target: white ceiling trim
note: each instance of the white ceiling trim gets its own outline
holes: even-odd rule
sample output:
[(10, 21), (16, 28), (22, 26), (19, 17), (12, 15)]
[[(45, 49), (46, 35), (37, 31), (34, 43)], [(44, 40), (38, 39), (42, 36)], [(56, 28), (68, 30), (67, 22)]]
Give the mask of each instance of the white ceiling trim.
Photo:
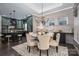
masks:
[(66, 8), (59, 10), (51, 12), (45, 13), (44, 12), (44, 16), (49, 14), (58, 12), (69, 9), (73, 8), (74, 7), (70, 7)]
[(26, 4), (26, 6), (27, 6), (33, 10), (40, 14), (40, 13), (45, 12), (52, 9), (60, 7), (64, 4), (61, 3), (56, 3), (48, 7), (46, 7), (46, 4), (43, 4), (43, 12), (42, 9), (42, 4), (38, 5), (32, 4)]

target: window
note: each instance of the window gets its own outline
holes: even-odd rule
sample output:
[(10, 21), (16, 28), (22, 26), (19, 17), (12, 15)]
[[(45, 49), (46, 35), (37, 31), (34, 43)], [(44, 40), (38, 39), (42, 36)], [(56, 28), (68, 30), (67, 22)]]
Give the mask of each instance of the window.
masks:
[(59, 25), (68, 25), (68, 17), (60, 17), (62, 18), (58, 18), (58, 21)]
[(55, 19), (51, 19), (49, 18), (46, 22), (46, 26), (50, 26), (59, 25), (68, 25), (68, 17), (62, 17)]
[(17, 29), (23, 29), (23, 21), (21, 20), (17, 20)]

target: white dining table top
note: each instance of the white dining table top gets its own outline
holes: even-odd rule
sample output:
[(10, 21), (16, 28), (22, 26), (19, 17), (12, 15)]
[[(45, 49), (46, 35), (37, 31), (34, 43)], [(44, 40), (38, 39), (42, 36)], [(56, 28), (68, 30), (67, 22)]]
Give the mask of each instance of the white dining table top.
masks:
[[(34, 33), (32, 33), (33, 38), (34, 37), (37, 37), (38, 34)], [(53, 35), (53, 33), (49, 32), (51, 33), (47, 33), (47, 36), (48, 34), (51, 38)]]

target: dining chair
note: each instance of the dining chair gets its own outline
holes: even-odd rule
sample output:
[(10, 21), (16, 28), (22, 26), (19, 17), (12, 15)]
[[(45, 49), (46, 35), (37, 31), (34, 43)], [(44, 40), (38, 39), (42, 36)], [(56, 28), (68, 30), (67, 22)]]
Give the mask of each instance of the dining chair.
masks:
[(33, 33), (34, 32), (29, 32), (29, 35), (32, 35)]
[(40, 55), (41, 57), (41, 52), (42, 50), (46, 50), (47, 52), (47, 57), (48, 55), (49, 43), (50, 38), (51, 37), (46, 34), (42, 35), (38, 35), (38, 39), (40, 41), (38, 43), (38, 47), (40, 51)]
[(33, 40), (32, 36), (31, 35), (26, 33), (27, 45), (27, 50), (29, 47), (29, 54), (30, 52), (30, 48), (36, 46), (37, 45), (37, 41)]
[(45, 33), (43, 30), (42, 34), (44, 35)]
[(51, 37), (55, 36), (54, 35), (53, 31), (52, 33), (50, 32), (47, 34)]
[(52, 32), (48, 32), (47, 35), (50, 36), (50, 41), (52, 41), (54, 36), (54, 33)]
[(43, 33), (39, 32), (38, 31), (38, 35), (41, 35)]
[(60, 37), (60, 33), (57, 33), (56, 38), (56, 40), (51, 40), (50, 42), (50, 46), (55, 46), (56, 48), (56, 52), (58, 52), (58, 49)]

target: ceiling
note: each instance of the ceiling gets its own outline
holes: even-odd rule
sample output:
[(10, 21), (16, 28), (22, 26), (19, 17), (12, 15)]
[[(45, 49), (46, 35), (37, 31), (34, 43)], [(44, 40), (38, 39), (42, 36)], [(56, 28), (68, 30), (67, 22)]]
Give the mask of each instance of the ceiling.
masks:
[[(46, 14), (50, 12), (55, 12), (53, 11), (61, 10), (65, 8), (73, 7), (73, 3), (42, 3), (44, 4), (40, 3), (0, 3), (0, 15), (8, 16), (9, 18), (9, 16), (12, 17), (13, 17), (13, 14), (11, 15), (9, 15), (9, 13), (13, 13), (13, 9), (14, 10), (16, 11), (15, 14), (15, 18), (20, 19), (24, 18), (32, 14), (38, 15), (42, 13), (43, 12)], [(42, 12), (42, 10), (43, 10), (43, 11)]]
[(43, 3), (45, 4), (39, 3), (38, 4), (36, 3), (37, 4), (32, 3), (30, 4), (26, 4), (26, 6), (27, 6), (38, 13), (41, 13), (42, 11), (45, 12), (51, 9), (53, 9), (59, 7), (63, 5), (62, 3)]

